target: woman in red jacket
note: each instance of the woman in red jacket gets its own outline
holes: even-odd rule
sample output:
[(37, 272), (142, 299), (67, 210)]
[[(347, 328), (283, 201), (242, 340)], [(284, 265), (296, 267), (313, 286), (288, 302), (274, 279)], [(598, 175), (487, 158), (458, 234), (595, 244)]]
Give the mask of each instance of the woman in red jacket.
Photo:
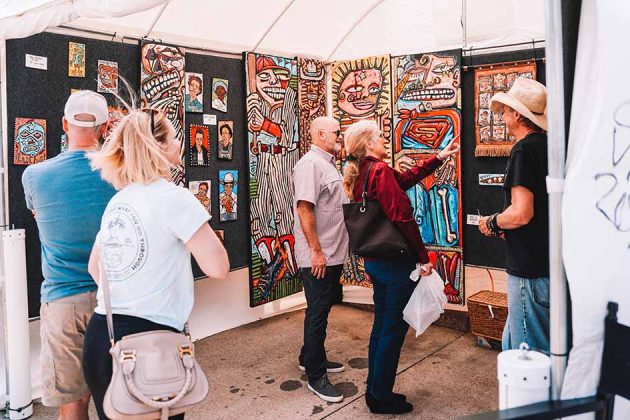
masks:
[(416, 284), (408, 277), (418, 264), (422, 275), (428, 275), (433, 268), (421, 237), (418, 226), (414, 218), (411, 203), (405, 191), (435, 171), (447, 157), (459, 152), (459, 144), (452, 142), (434, 157), (402, 173), (391, 168), (383, 160), (387, 155), (384, 140), (376, 122), (365, 120), (353, 124), (345, 133), (345, 148), (348, 154), (343, 184), (347, 194), (356, 201), (361, 201), (363, 181), (369, 168), (367, 187), (368, 199), (378, 201), (386, 216), (400, 229), (413, 255), (409, 258), (393, 260), (381, 259), (365, 260), (365, 268), (373, 283), (374, 295), (374, 321), (369, 344), (369, 366), (367, 383), (366, 402), (371, 412), (379, 414), (400, 414), (412, 411), (413, 407), (402, 394), (393, 393), (393, 388), (402, 345), (409, 325), (403, 320), (403, 310), (410, 298)]

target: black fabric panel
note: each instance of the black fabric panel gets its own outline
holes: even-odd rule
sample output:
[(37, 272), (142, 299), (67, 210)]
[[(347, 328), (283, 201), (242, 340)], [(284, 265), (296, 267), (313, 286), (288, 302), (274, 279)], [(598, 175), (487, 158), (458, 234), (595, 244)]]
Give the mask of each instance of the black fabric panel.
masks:
[[(503, 174), (507, 164), (508, 157), (475, 157), (475, 121), (474, 98), (474, 69), (470, 67), (463, 72), (462, 83), (462, 175), (462, 182), (463, 190), (462, 194), (464, 233), (464, 258), (465, 264), (493, 267), (504, 269), (506, 264), (506, 257), (504, 241), (498, 238), (487, 238), (480, 233), (477, 226), (466, 224), (467, 215), (479, 212), (483, 215), (488, 215), (502, 210), (504, 203), (503, 188), (494, 186), (479, 186), (478, 181), (478, 174), (483, 173)], [(532, 59), (537, 57), (537, 80), (545, 84), (545, 64), (541, 59), (544, 55), (544, 49), (529, 50), (470, 56), (464, 56), (462, 60), (462, 66), (474, 66)]]
[[(42, 33), (26, 38), (6, 41), (7, 55), (7, 79), (8, 159), (9, 227), (26, 229), (26, 252), (28, 287), (29, 317), (39, 316), (40, 286), (43, 279), (41, 271), (40, 245), (36, 223), (30, 212), (26, 207), (21, 181), (21, 177), (26, 167), (13, 165), (13, 141), (15, 118), (20, 117), (45, 119), (47, 124), (47, 157), (51, 158), (59, 154), (62, 129), (62, 119), (64, 106), (71, 89), (90, 89), (96, 91), (98, 59), (117, 62), (120, 74), (135, 88), (139, 84), (139, 49), (137, 45), (47, 33)], [(82, 78), (68, 77), (68, 45), (70, 41), (86, 44), (86, 77)], [(25, 67), (25, 53), (49, 58), (47, 71)], [(110, 94), (104, 94), (110, 105), (115, 105), (115, 97)]]
[[(212, 217), (210, 224), (213, 229), (223, 229), (225, 234), (225, 243), (232, 269), (248, 267), (249, 226), (247, 184), (248, 159), (247, 154), (247, 140), (244, 102), (244, 76), (242, 60), (237, 59), (186, 53), (186, 72), (203, 73), (203, 113), (217, 116), (217, 125), (209, 125), (209, 145), (210, 155), (209, 166), (186, 166), (186, 181), (211, 180), (211, 205)], [(237, 221), (219, 222), (219, 185), (218, 170), (235, 169), (239, 171)], [(233, 153), (232, 160), (218, 160), (218, 121), (233, 120)], [(211, 108), (212, 96), (212, 78), (228, 79), (228, 107), (226, 113)], [(199, 113), (186, 113), (186, 139), (187, 143), (186, 156), (188, 162), (189, 156), (190, 133), (189, 124), (203, 125), (203, 114)], [(196, 277), (201, 277), (203, 274), (193, 259), (193, 271)]]

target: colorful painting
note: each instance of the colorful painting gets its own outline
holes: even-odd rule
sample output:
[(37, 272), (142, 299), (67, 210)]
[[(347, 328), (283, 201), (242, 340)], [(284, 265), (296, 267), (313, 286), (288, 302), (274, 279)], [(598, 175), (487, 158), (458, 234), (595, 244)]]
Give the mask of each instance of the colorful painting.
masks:
[(203, 74), (197, 73), (190, 73), (186, 72), (185, 75), (186, 84), (185, 93), (185, 111), (193, 113), (203, 113)]
[(462, 305), (464, 304), (464, 271), (462, 253), (458, 251), (454, 251), (448, 248), (439, 248), (433, 247), (429, 249), (429, 256), (430, 260), (445, 284), (444, 293), (446, 294), (448, 303)]
[(68, 145), (67, 136), (65, 133), (61, 135), (60, 140), (60, 153), (63, 153), (68, 150)]
[(127, 108), (118, 106), (112, 106), (108, 106), (109, 124), (108, 131), (106, 136), (109, 136), (122, 118), (129, 113), (128, 112)]
[(109, 61), (98, 60), (97, 77), (97, 92), (104, 93), (109, 93), (118, 94), (118, 63)]
[(209, 166), (210, 155), (209, 148), (209, 132), (208, 127), (200, 125), (190, 125), (189, 136), (190, 139), (189, 166)]
[(15, 123), (14, 150), (14, 158), (13, 163), (16, 165), (29, 165), (41, 162), (46, 160), (46, 119), (16, 118)]
[(225, 160), (232, 160), (233, 138), (233, 121), (218, 121), (218, 159)]
[(85, 65), (86, 55), (86, 49), (85, 44), (77, 43), (73, 42), (69, 42), (68, 70), (68, 77), (85, 77), (86, 71)]
[(211, 180), (204, 180), (200, 181), (189, 181), (189, 189), (208, 212), (211, 217), (211, 196), (210, 198), (211, 190)]
[(220, 221), (223, 222), (237, 220), (238, 190), (238, 170), (219, 170), (219, 187)]
[[(390, 98), (391, 94), (390, 65), (390, 57), (386, 55), (347, 61), (331, 63), (332, 85), (332, 96), (333, 116), (340, 121), (342, 133), (353, 123), (365, 119), (372, 119), (377, 122), (387, 143), (388, 156), (385, 160), (392, 164), (391, 147), (392, 127)], [(340, 154), (342, 167), (345, 153), (343, 149)]]
[(310, 148), (311, 141), (310, 128), (311, 123), (315, 118), (326, 115), (326, 66), (324, 62), (314, 59), (298, 58), (298, 110), (299, 122), (300, 156), (304, 155)]
[(294, 253), (293, 216), (293, 190), (291, 180), (291, 172), (299, 158), (299, 149), (297, 103), (297, 61), (292, 59), (246, 52), (244, 58), (246, 69), (246, 105), (248, 128), (249, 158), (249, 185), (251, 236), (250, 305), (256, 306), (302, 291), (302, 286), (297, 276), (297, 266)]
[[(141, 61), (140, 94), (143, 107), (158, 109), (162, 110), (173, 125), (177, 138), (181, 145), (182, 162), (185, 149), (184, 106), (184, 95), (185, 85), (184, 81), (185, 53), (184, 48), (150, 42), (143, 42), (141, 48)], [(184, 185), (184, 168), (183, 164), (172, 168), (171, 180), (177, 185)]]
[(505, 125), (500, 114), (492, 112), (490, 108), (490, 100), (493, 95), (499, 92), (506, 92), (511, 88), (516, 78), (523, 77), (535, 79), (536, 71), (536, 61), (527, 61), (490, 65), (476, 68), (474, 79), (476, 144), (475, 157), (508, 157), (517, 139), (508, 133)]
[[(393, 138), (394, 166), (398, 171), (403, 171), (433, 157), (450, 143), (459, 141), (461, 130), (461, 67), (461, 50), (453, 50), (392, 57), (393, 112), (394, 128)], [(462, 251), (461, 158), (459, 153), (450, 157), (431, 175), (407, 191), (422, 238), (432, 260), (439, 261), (443, 254), (456, 263), (457, 270), (445, 271), (433, 262), (445, 282), (445, 292), (450, 303), (463, 304), (464, 290), (463, 271), (461, 267)], [(451, 276), (446, 278), (443, 272)]]
[(363, 259), (357, 255), (351, 254), (344, 264), (340, 280), (341, 283), (346, 285), (366, 287), (371, 288), (372, 284), (369, 276), (365, 270)]
[(505, 174), (479, 174), (478, 179), (479, 185), (484, 186), (498, 186), (502, 187), (504, 183)]
[(225, 79), (213, 78), (212, 81), (212, 108), (219, 111), (223, 112), (227, 112), (228, 95), (228, 91), (229, 81)]

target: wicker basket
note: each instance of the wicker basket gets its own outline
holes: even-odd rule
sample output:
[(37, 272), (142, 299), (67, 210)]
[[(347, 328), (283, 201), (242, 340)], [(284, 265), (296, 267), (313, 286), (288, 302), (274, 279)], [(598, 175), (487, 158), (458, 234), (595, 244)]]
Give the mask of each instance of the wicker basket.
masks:
[(476, 293), (468, 298), (468, 308), (472, 332), (473, 334), (494, 340), (501, 341), (502, 335), (506, 320), (508, 311), (507, 306), (507, 294), (486, 290)]

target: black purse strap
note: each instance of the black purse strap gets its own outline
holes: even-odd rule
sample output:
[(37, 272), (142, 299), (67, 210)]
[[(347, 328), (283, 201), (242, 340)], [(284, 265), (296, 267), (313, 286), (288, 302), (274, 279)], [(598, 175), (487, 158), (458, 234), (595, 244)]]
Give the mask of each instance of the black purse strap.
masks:
[(366, 211), (365, 210), (367, 206), (367, 199), (368, 195), (367, 190), (367, 186), (369, 178), (370, 171), (375, 162), (373, 162), (368, 165), (364, 176), (361, 196), (362, 198), (362, 204), (360, 210), (362, 213)]

